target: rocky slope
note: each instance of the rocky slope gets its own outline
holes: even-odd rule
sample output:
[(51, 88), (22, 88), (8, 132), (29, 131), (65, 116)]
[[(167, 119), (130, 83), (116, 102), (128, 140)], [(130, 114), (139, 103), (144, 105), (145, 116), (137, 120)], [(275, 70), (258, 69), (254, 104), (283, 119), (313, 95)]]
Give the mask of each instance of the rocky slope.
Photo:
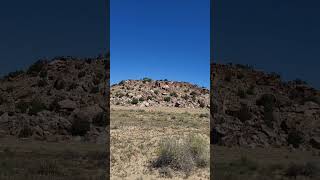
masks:
[(75, 137), (92, 141), (103, 141), (105, 134), (105, 128), (107, 123), (108, 105), (107, 91), (109, 75), (105, 70), (109, 64), (109, 58), (100, 57), (89, 59), (79, 59), (71, 57), (59, 57), (49, 61), (42, 60), (35, 63), (25, 72), (21, 71), (10, 73), (5, 77), (0, 80), (0, 136), (12, 135), (23, 138), (30, 137), (41, 140), (49, 140), (54, 141), (58, 140), (71, 139)]
[(281, 81), (281, 77), (275, 73), (269, 74), (254, 70), (250, 67), (241, 65), (233, 65), (211, 64), (212, 93), (211, 100), (211, 127), (212, 143), (229, 146), (236, 145), (254, 147), (258, 146), (265, 147), (273, 146), (277, 147), (282, 146), (286, 146), (298, 148), (320, 148), (320, 91), (309, 86), (300, 80), (285, 82)]
[(111, 105), (131, 106), (150, 107), (163, 107), (198, 108), (209, 108), (209, 90), (189, 83), (183, 82), (179, 82), (164, 80), (154, 80), (147, 78), (140, 80), (131, 80), (121, 81), (120, 83), (116, 84), (111, 87), (111, 97), (110, 101)]

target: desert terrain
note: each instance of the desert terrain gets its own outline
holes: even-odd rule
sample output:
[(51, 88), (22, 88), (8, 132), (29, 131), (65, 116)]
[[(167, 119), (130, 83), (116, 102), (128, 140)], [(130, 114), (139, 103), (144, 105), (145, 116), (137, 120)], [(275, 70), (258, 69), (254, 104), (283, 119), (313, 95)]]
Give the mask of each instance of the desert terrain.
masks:
[(10, 73), (0, 79), (0, 179), (21, 180), (51, 179), (64, 180), (68, 179), (83, 180), (103, 180), (108, 176), (108, 166), (109, 152), (107, 130), (109, 111), (107, 97), (109, 73), (105, 72), (110, 59), (100, 55), (99, 57), (93, 58), (57, 57), (50, 60), (40, 60), (31, 65), (25, 70), (21, 70)]
[[(209, 156), (209, 111), (208, 90), (194, 86), (188, 83), (173, 82), (168, 80), (158, 81), (145, 78), (144, 80), (127, 80), (111, 87), (111, 120), (110, 124), (111, 144), (111, 179), (132, 179), (136, 180), (167, 179), (209, 179), (210, 175)], [(189, 149), (194, 151), (196, 153), (189, 153)]]
[(290, 81), (283, 81), (280, 75), (276, 73), (268, 73), (254, 69), (251, 65), (230, 64), (211, 64), (211, 124), (210, 128), (211, 134), (211, 174), (213, 179), (293, 179), (320, 179), (320, 145), (320, 91), (314, 88), (301, 79), (297, 79)]

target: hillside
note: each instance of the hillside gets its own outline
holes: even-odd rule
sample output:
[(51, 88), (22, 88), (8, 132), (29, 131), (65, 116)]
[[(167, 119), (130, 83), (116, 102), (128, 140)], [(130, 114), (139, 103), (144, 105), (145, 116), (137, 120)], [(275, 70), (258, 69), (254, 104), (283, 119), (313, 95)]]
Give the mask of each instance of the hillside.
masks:
[(115, 85), (111, 86), (111, 97), (110, 101), (111, 105), (127, 106), (150, 107), (166, 107), (189, 108), (209, 108), (209, 90), (186, 82), (179, 82), (164, 80), (154, 80), (147, 78), (142, 79), (144, 80), (125, 80)]
[(211, 64), (212, 93), (211, 100), (211, 114), (213, 119), (211, 122), (211, 127), (212, 143), (226, 146), (267, 147), (274, 147), (287, 146), (304, 149), (315, 148), (320, 148), (320, 91), (308, 86), (305, 82), (298, 80), (287, 82), (283, 82), (280, 76), (274, 73), (269, 74), (255, 70), (250, 67), (241, 65), (235, 65)]
[(27, 71), (19, 71), (10, 73), (0, 80), (0, 135), (5, 136), (10, 135), (20, 137), (31, 137), (35, 139), (53, 141), (66, 140), (81, 136), (85, 140), (104, 143), (107, 112), (107, 91), (109, 75), (105, 71), (108, 59), (101, 57), (86, 59), (81, 59), (70, 57), (58, 57), (49, 61), (43, 60), (38, 61), (29, 67)]

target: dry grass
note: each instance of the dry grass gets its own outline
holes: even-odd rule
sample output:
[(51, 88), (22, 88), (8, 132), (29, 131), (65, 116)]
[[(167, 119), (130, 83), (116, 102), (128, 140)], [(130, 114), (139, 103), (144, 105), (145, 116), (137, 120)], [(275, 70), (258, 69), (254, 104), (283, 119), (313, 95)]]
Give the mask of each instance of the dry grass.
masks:
[(210, 146), (213, 150), (214, 158), (211, 159), (211, 163), (213, 167), (213, 175), (214, 179), (225, 180), (244, 180), (242, 179), (250, 180), (263, 179), (288, 180), (292, 179), (311, 180), (315, 180), (320, 178), (319, 173), (318, 175), (320, 164), (320, 156), (311, 152), (305, 151), (298, 151), (298, 150), (291, 152), (289, 150), (281, 148), (276, 149), (270, 148), (258, 148), (254, 149), (240, 148), (231, 148), (216, 146)]
[[(199, 160), (206, 157), (200, 153), (195, 154), (199, 152), (198, 145), (204, 142), (209, 145), (209, 119), (199, 115), (206, 113), (202, 111), (197, 112), (195, 110), (188, 112), (173, 108), (164, 110), (150, 109), (143, 108), (137, 109), (114, 108), (111, 112), (111, 179), (181, 179), (186, 178), (186, 173), (182, 169), (190, 169), (184, 165), (192, 164), (189, 179), (209, 179), (209, 166), (200, 167), (194, 163), (205, 164), (206, 160)], [(158, 157), (170, 152), (174, 152), (175, 162), (181, 163), (174, 163), (168, 166), (163, 166), (156, 168), (152, 165)], [(176, 139), (178, 143), (179, 139), (195, 143), (190, 145), (188, 154), (179, 144), (166, 143), (168, 138)], [(189, 134), (196, 134), (197, 136), (193, 140)], [(203, 141), (194, 142), (201, 138)], [(200, 157), (195, 161), (194, 156)], [(184, 138), (189, 136), (189, 138)], [(194, 155), (191, 152), (195, 153)]]
[(42, 179), (45, 180), (74, 180), (101, 180), (106, 178), (106, 149), (105, 145), (78, 143), (52, 143), (32, 141), (23, 141), (12, 138), (0, 139), (0, 179), (9, 180), (32, 180)]

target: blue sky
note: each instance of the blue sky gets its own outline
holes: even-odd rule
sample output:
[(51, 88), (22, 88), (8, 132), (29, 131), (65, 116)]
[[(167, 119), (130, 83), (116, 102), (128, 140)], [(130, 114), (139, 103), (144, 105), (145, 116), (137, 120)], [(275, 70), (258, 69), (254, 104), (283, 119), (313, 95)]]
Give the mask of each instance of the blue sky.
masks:
[(189, 0), (111, 0), (110, 5), (111, 10), (110, 23), (111, 70), (111, 84), (116, 83), (122, 80), (129, 79), (140, 79), (144, 77), (149, 77), (153, 79), (165, 79), (190, 82), (202, 86), (209, 87), (210, 37), (210, 0), (204, 0), (199, 1)]
[(212, 19), (214, 24), (213, 35), (213, 49), (215, 62), (224, 63), (230, 62), (237, 63), (254, 65), (256, 68), (270, 72), (278, 72), (286, 80), (291, 80), (297, 78), (305, 80), (310, 84), (320, 89), (319, 66), (320, 68), (320, 25), (319, 21), (320, 13), (320, 1), (314, 0), (303, 1), (293, 0), (240, 0), (216, 0), (214, 6), (214, 18)]
[(51, 58), (57, 56), (65, 56), (70, 55), (84, 57), (92, 57), (105, 52), (107, 44), (106, 28), (106, 1), (70, 0), (58, 0), (52, 1), (33, 0), (29, 1), (5, 1), (1, 2), (0, 11), (0, 75), (19, 69), (24, 69), (40, 58), (45, 57)]

